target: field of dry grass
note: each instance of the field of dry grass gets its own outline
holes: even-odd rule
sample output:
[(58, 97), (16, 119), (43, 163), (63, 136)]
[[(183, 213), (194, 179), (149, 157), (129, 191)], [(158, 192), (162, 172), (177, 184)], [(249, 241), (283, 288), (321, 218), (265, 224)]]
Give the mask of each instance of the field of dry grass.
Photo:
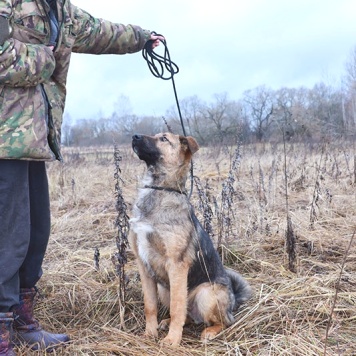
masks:
[[(246, 145), (236, 149), (203, 148), (196, 155), (194, 161), (194, 174), (199, 177), (201, 189), (211, 209), (210, 222), (215, 240), (221, 236), (221, 254), (225, 264), (238, 270), (253, 286), (253, 298), (236, 313), (236, 322), (213, 341), (203, 345), (199, 340), (202, 325), (185, 327), (181, 348), (175, 349), (163, 347), (155, 340), (144, 338), (143, 300), (137, 270), (129, 250), (126, 271), (129, 281), (126, 288), (125, 324), (121, 323), (118, 291), (118, 279), (111, 256), (117, 251), (116, 205), (113, 148), (87, 152), (67, 150), (64, 164), (52, 163), (48, 165), (52, 206), (52, 234), (44, 267), (44, 275), (39, 284), (42, 296), (37, 303), (36, 314), (45, 328), (69, 333), (73, 342), (64, 349), (56, 351), (54, 355), (304, 355), (356, 355), (356, 236), (353, 240), (356, 227), (355, 151), (352, 145), (339, 144), (288, 145), (284, 154), (283, 145)], [(128, 147), (121, 147), (121, 188), (129, 211), (136, 194), (137, 184), (145, 168)], [(289, 271), (286, 247), (287, 216), (289, 217), (296, 244), (295, 272)], [(195, 185), (191, 200), (202, 220), (205, 215), (199, 204), (198, 189)], [(100, 251), (99, 268), (95, 269), (94, 254), (96, 249)], [(233, 194), (227, 207), (223, 193)], [(23, 348), (18, 351), (26, 355), (32, 354)]]

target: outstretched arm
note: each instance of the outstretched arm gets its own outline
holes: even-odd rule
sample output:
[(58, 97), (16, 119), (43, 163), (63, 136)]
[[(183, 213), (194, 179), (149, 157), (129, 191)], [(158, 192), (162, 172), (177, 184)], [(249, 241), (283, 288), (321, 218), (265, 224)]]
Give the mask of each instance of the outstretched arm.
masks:
[(73, 48), (74, 52), (82, 53), (103, 54), (119, 54), (134, 53), (140, 51), (148, 40), (153, 40), (153, 48), (158, 46), (162, 36), (153, 35), (147, 30), (143, 29), (139, 26), (133, 25), (125, 25), (93, 17), (85, 11), (73, 5), (71, 7), (71, 16), (73, 23), (72, 35), (76, 36)]

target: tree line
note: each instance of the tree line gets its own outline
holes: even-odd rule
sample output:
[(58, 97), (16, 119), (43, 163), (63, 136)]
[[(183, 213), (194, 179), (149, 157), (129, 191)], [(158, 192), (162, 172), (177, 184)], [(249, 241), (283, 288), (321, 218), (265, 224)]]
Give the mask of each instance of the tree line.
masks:
[[(227, 93), (221, 93), (215, 94), (210, 102), (205, 102), (197, 96), (186, 97), (179, 103), (186, 134), (194, 136), (201, 145), (228, 143), (236, 142), (237, 137), (244, 142), (258, 142), (269, 141), (278, 142), (283, 140), (310, 141), (331, 140), (337, 138), (354, 141), (356, 133), (356, 46), (350, 55), (345, 67), (345, 72), (340, 85), (336, 86), (322, 82), (315, 84), (313, 88), (300, 87), (296, 88), (281, 88), (275, 91), (263, 85), (244, 92), (241, 98), (236, 100), (230, 99)], [(100, 117), (96, 119), (82, 119), (73, 124), (66, 117), (62, 130), (63, 144), (70, 146), (92, 146), (131, 142), (131, 136), (136, 133), (150, 134), (170, 130), (175, 133), (182, 133), (181, 121), (176, 108), (172, 107), (167, 110), (165, 117), (144, 116), (140, 117), (123, 110), (119, 112), (113, 112), (110, 117)], [(121, 96), (123, 107), (129, 99)]]

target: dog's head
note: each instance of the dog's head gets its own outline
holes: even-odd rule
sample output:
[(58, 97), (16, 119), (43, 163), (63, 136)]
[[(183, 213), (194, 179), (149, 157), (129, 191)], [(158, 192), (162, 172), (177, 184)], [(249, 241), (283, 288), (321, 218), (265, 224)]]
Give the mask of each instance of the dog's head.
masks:
[(139, 135), (137, 134), (132, 137), (132, 146), (134, 151), (141, 160), (145, 161), (148, 167), (153, 166), (162, 166), (166, 168), (175, 167), (181, 167), (190, 163), (192, 155), (200, 148), (194, 138), (190, 136), (186, 137), (185, 136), (175, 135), (171, 133), (160, 133), (153, 136)]

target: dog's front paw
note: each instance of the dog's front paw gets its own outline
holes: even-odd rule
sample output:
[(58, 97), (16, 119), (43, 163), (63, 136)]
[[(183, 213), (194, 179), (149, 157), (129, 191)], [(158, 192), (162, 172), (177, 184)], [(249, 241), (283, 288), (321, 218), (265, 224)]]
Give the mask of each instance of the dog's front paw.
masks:
[(158, 332), (156, 329), (155, 331), (151, 330), (150, 331), (146, 330), (144, 335), (147, 337), (152, 338), (152, 337), (154, 338), (158, 338)]
[(145, 334), (145, 336), (150, 337), (152, 337), (157, 338), (158, 336), (158, 326), (156, 325), (146, 325)]
[(162, 339), (161, 343), (165, 345), (168, 345), (174, 347), (178, 347), (181, 341), (182, 336), (172, 335), (168, 334), (164, 339)]

